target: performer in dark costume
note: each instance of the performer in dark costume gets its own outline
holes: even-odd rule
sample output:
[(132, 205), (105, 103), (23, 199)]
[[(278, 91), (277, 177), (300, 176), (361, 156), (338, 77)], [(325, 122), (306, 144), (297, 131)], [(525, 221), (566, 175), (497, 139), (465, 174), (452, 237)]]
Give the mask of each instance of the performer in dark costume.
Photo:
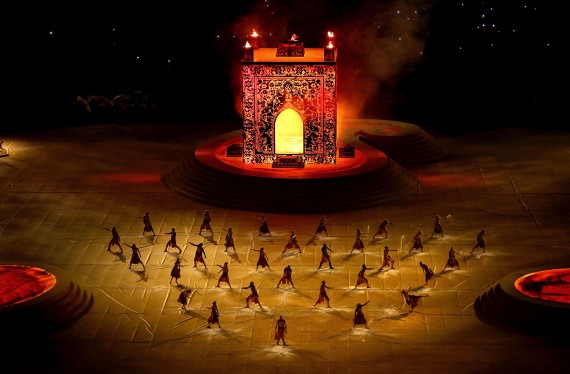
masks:
[(294, 289), (295, 287), (292, 280), (292, 270), (289, 264), (288, 266), (284, 268), (283, 275), (279, 281), (277, 287), (278, 289), (280, 285), (281, 284), (291, 284), (291, 285)]
[(455, 255), (460, 253), (456, 252), (456, 250), (455, 252), (452, 246), (449, 251), (448, 258), (448, 259), (443, 269), (444, 272), (446, 268), (449, 267), (453, 268), (453, 267), (457, 266), (458, 270), (460, 269), (458, 260), (456, 259)]
[(213, 235), (213, 231), (212, 231), (210, 223), (211, 221), (211, 216), (209, 211), (207, 210), (203, 211), (205, 212), (198, 212), (199, 214), (204, 215), (203, 221), (200, 227), (199, 234), (200, 236), (203, 230), (208, 231)]
[(327, 286), (325, 281), (323, 280), (320, 287), (319, 296), (317, 300), (314, 305), (314, 307), (318, 304), (326, 300), (327, 304), (327, 307), (330, 308), (330, 299), (328, 295), (327, 294), (326, 289), (332, 289), (332, 287)]
[(409, 252), (410, 253), (414, 250), (421, 250), (423, 253), (423, 244), (421, 240), (421, 236), (428, 236), (422, 233), (424, 232), (420, 230), (417, 234), (416, 233), (412, 239), (412, 246)]
[(186, 309), (189, 299), (189, 290), (185, 288), (179, 295), (177, 301), (182, 304), (181, 310), (182, 309)]
[(207, 267), (205, 263), (205, 258), (207, 257), (202, 243), (195, 244), (190, 242), (190, 244), (196, 247), (196, 250), (194, 260), (194, 267), (197, 267), (197, 263), (200, 262), (204, 265), (205, 269), (207, 269)]
[(483, 249), (483, 253), (487, 252), (486, 251), (484, 237), (486, 233), (486, 230), (484, 229), (480, 229), (482, 230), (478, 233), (476, 238), (477, 244), (472, 248), (471, 253), (474, 253), (475, 249), (479, 248)]
[(254, 304), (258, 304), (263, 311), (263, 308), (259, 300), (259, 296), (256, 289), (253, 281), (251, 281), (249, 286), (241, 288), (244, 289), (251, 289), (251, 294), (245, 299), (246, 303), (246, 307), (249, 308), (249, 303), (251, 300)]
[(406, 290), (402, 290), (402, 294), (406, 303), (406, 304), (410, 305), (411, 309), (412, 313), (414, 309), (419, 303), (420, 299), (427, 296), (428, 295), (414, 295), (410, 294), (410, 291), (411, 287)]
[(266, 234), (268, 234), (270, 237), (271, 235), (265, 215), (263, 215), (259, 218), (261, 222), (260, 225), (259, 232), (258, 236), (262, 236)]
[(420, 261), (419, 264), (423, 271), (425, 275), (425, 284), (427, 285), (429, 280), (430, 280), (435, 277), (435, 274), (433, 270), (426, 264)]
[(386, 240), (388, 237), (387, 225), (392, 225), (394, 224), (387, 219), (386, 219), (382, 222), (381, 222), (376, 233), (374, 234), (373, 239), (377, 238), (375, 237), (377, 236), (381, 236), (382, 234), (386, 234), (385, 235)]
[(171, 284), (173, 279), (177, 280), (176, 281), (176, 284), (178, 284), (178, 280), (181, 276), (181, 263), (179, 258), (177, 258), (172, 269), (170, 274), (171, 276), (170, 284)]
[(360, 250), (362, 254), (364, 251), (364, 244), (361, 238), (361, 231), (358, 227), (356, 233), (356, 238), (352, 248), (351, 253), (355, 250)]
[(358, 277), (357, 282), (354, 288), (356, 289), (359, 285), (364, 284), (366, 284), (367, 288), (371, 288), (370, 287), (368, 280), (365, 276), (366, 269), (367, 270), (371, 270), (374, 268), (368, 267), (367, 268), (365, 264), (363, 264), (361, 269), (358, 274)]
[(388, 245), (386, 245), (383, 252), (383, 262), (382, 266), (379, 270), (381, 271), (384, 267), (389, 266), (391, 266), (391, 269), (394, 269), (394, 265), (395, 261), (389, 254), (390, 251), (398, 251), (389, 249)]
[(144, 264), (141, 258), (140, 250), (138, 248), (135, 244), (130, 245), (132, 252), (132, 253), (129, 266), (129, 270), (133, 264), (141, 264), (144, 272), (146, 269)]
[(234, 254), (236, 251), (233, 236), (233, 231), (231, 227), (230, 226), (227, 230), (225, 229), (222, 230), (227, 231), (227, 233), (225, 239), (225, 251), (228, 252), (228, 248), (232, 247), (234, 251)]
[(259, 252), (259, 258), (257, 262), (256, 269), (257, 271), (259, 267), (260, 266), (263, 268), (267, 266), (270, 271), (270, 267), (268, 263), (268, 258), (265, 252), (263, 247), (262, 247), (258, 250), (252, 249), (250, 250)]
[(213, 301), (212, 306), (207, 308), (211, 310), (210, 317), (209, 315), (208, 321), (207, 319), (208, 324), (207, 328), (211, 328), (210, 324), (217, 324), (220, 329), (221, 327), (219, 321), (219, 313), (216, 301)]
[(438, 215), (436, 215), (434, 221), (434, 227), (433, 231), (431, 235), (431, 238), (433, 238), (434, 234), (441, 234), (441, 238), (442, 237), (446, 236), (443, 233), (443, 227), (441, 221), (442, 218)]
[(301, 253), (302, 253), (300, 245), (299, 245), (294, 231), (291, 231), (291, 234), (289, 239), (282, 253), (284, 253), (287, 251), (285, 250), (296, 248), (300, 254)]
[(149, 213), (147, 211), (143, 217), (138, 217), (143, 219), (143, 225), (144, 223), (143, 231), (141, 235), (143, 235), (147, 232), (152, 232), (154, 236), (155, 235), (156, 235), (153, 229), (153, 227), (150, 220)]
[(281, 315), (278, 320), (276, 324), (275, 331), (275, 340), (277, 340), (277, 344), (278, 346), (280, 340), (282, 340), (284, 346), (286, 345), (285, 338), (285, 334), (287, 333), (287, 329), (286, 322), (282, 315)]
[(369, 299), (366, 303), (362, 304), (358, 303), (356, 306), (354, 314), (353, 323), (354, 321), (353, 328), (357, 325), (364, 324), (366, 328), (368, 328), (367, 321), (362, 310), (363, 307), (367, 305), (370, 301)]
[(164, 234), (169, 234), (171, 235), (170, 239), (167, 243), (165, 247), (164, 252), (167, 252), (167, 249), (170, 247), (177, 248), (179, 251), (180, 254), (182, 252), (181, 248), (177, 245), (176, 238), (177, 234), (174, 227), (173, 229), (172, 227), (172, 231)]
[(216, 265), (222, 269), (218, 272), (222, 272), (221, 276), (220, 276), (216, 287), (220, 287), (220, 283), (222, 282), (226, 282), (229, 286), (231, 289), (231, 286), (229, 278), (229, 271), (228, 262), (225, 262), (223, 266), (219, 265)]
[(122, 247), (120, 243), (120, 237), (117, 230), (116, 231), (116, 227), (112, 227), (112, 229), (108, 229), (108, 228), (105, 229), (112, 232), (112, 237), (108, 245), (107, 251), (110, 251), (111, 246), (116, 245), (117, 245), (120, 249), (122, 255), (123, 251)]
[(327, 262), (329, 263), (329, 267), (330, 269), (334, 269), (332, 265), (332, 263), (328, 251), (333, 252), (335, 252), (333, 250), (326, 245), (326, 243), (323, 243), (323, 245), (321, 249), (322, 253), (322, 255), (318, 269), (321, 269), (322, 265)]
[(315, 236), (317, 236), (321, 233), (324, 232), (327, 237), (328, 235), (326, 224), (327, 220), (324, 215), (321, 217), (316, 229), (316, 233)]

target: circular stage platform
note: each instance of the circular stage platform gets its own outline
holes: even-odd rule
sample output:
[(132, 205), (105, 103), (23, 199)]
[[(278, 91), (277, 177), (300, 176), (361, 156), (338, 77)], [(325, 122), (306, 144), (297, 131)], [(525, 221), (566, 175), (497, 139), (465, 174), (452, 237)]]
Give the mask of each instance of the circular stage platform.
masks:
[(72, 276), (61, 269), (43, 264), (11, 263), (0, 263), (0, 280), (4, 288), (0, 296), (0, 329), (9, 335), (25, 337), (26, 333), (43, 334), (50, 334), (69, 326), (83, 316), (91, 308), (93, 301), (92, 294), (78, 283)]
[(509, 274), (498, 281), (490, 288), (476, 299), (475, 309), (479, 317), (488, 322), (496, 322), (531, 331), (541, 333), (555, 334), (561, 331), (560, 327), (566, 324), (567, 319), (570, 314), (570, 284), (568, 280), (570, 276), (570, 264), (561, 264), (523, 269)]
[[(337, 157), (337, 164), (306, 165), (301, 168), (274, 168), (269, 164), (243, 164), (243, 157), (229, 157), (226, 151), (230, 145), (243, 143), (243, 130), (238, 130), (220, 135), (204, 142), (162, 177), (162, 181), (175, 192), (190, 199), (210, 205), (239, 210), (280, 213), (324, 213), (369, 208), (393, 201), (405, 199), (418, 192), (418, 179), (401, 165), (394, 157), (402, 157), (409, 152), (410, 147), (427, 157), (416, 156), (421, 160), (429, 162), (443, 155), (434, 139), (417, 126), (395, 121), (367, 120), (344, 120), (336, 148), (347, 145), (355, 148), (354, 157)], [(392, 152), (395, 156), (389, 156), (381, 150), (388, 137), (391, 150), (406, 148), (406, 152)], [(366, 134), (371, 140), (366, 142), (362, 141)]]

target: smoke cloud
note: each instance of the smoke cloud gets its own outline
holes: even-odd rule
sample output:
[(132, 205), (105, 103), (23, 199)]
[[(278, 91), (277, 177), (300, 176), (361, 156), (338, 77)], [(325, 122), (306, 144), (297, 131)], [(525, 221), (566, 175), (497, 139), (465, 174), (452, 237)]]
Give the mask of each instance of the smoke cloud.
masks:
[[(360, 118), (364, 115), (373, 115), (384, 118), (390, 116), (391, 107), (400, 102), (403, 98), (398, 97), (396, 88), (401, 76), (410, 71), (422, 61), (424, 45), (429, 33), (430, 2), (409, 0), (361, 1), (290, 0), (285, 2), (281, 1), (265, 1), (253, 7), (249, 13), (239, 18), (232, 26), (232, 31), (236, 37), (236, 43), (240, 49), (254, 29), (261, 35), (261, 47), (276, 47), (278, 42), (289, 38), (292, 33), (298, 34), (306, 47), (325, 47), (327, 30), (335, 32), (338, 55), (337, 61), (339, 118)], [(229, 67), (235, 99), (235, 108), (241, 115), (241, 64), (232, 59)]]

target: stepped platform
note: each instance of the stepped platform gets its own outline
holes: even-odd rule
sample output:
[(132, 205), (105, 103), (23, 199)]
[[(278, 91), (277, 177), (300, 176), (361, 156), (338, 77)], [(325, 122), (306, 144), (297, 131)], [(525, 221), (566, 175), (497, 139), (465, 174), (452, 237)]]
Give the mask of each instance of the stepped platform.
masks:
[[(4, 284), (10, 284), (10, 290), (6, 289), (2, 292), (1, 298), (4, 302), (0, 304), (0, 327), (3, 333), (13, 337), (24, 336), (29, 333), (44, 335), (49, 335), (70, 326), (88, 312), (93, 304), (93, 297), (90, 291), (84, 287), (68, 273), (56, 267), (43, 264), (34, 264), (11, 262), (0, 264), (2, 268), (1, 276)], [(9, 292), (24, 294), (26, 289), (33, 288), (37, 280), (33, 277), (29, 277), (21, 274), (28, 268), (44, 273), (44, 278), (51, 279), (53, 284), (45, 288), (45, 292), (40, 292), (32, 296), (33, 292), (18, 302), (14, 301), (17, 297), (10, 297)]]
[(242, 142), (242, 130), (236, 130), (211, 139), (191, 151), (189, 155), (162, 176), (162, 181), (173, 191), (192, 200), (210, 205), (239, 210), (281, 213), (325, 213), (368, 208), (394, 201), (405, 199), (418, 192), (418, 180), (396, 161), (377, 149), (361, 142), (357, 144), (349, 142), (342, 143), (338, 146), (355, 145), (355, 157), (337, 158), (337, 163), (333, 165), (306, 165), (302, 168), (274, 168), (270, 165), (245, 165), (241, 157), (226, 157), (226, 151), (230, 145)]
[(447, 153), (441, 144), (434, 138), (420, 127), (412, 124), (396, 121), (372, 119), (351, 119), (344, 122), (347, 127), (357, 129), (353, 134), (361, 141), (383, 152), (405, 167), (412, 167), (441, 161), (447, 157)]
[(526, 275), (542, 271), (554, 269), (567, 269), (570, 273), (570, 266), (566, 264), (562, 266), (552, 265), (525, 269), (511, 273), (496, 282), (486, 291), (477, 298), (474, 305), (478, 317), (489, 324), (499, 324), (536, 333), (549, 334), (557, 334), (562, 333), (560, 328), (565, 325), (570, 312), (570, 303), (554, 301), (536, 297), (532, 297), (519, 291), (515, 285), (516, 281)]

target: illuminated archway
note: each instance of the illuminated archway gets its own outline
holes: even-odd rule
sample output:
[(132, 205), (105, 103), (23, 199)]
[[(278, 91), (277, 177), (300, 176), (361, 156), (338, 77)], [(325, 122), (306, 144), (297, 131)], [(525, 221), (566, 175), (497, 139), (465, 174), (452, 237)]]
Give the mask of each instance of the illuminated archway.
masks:
[(282, 111), (277, 117), (275, 124), (275, 154), (304, 154), (304, 148), (303, 121), (299, 114), (294, 110), (289, 108)]

